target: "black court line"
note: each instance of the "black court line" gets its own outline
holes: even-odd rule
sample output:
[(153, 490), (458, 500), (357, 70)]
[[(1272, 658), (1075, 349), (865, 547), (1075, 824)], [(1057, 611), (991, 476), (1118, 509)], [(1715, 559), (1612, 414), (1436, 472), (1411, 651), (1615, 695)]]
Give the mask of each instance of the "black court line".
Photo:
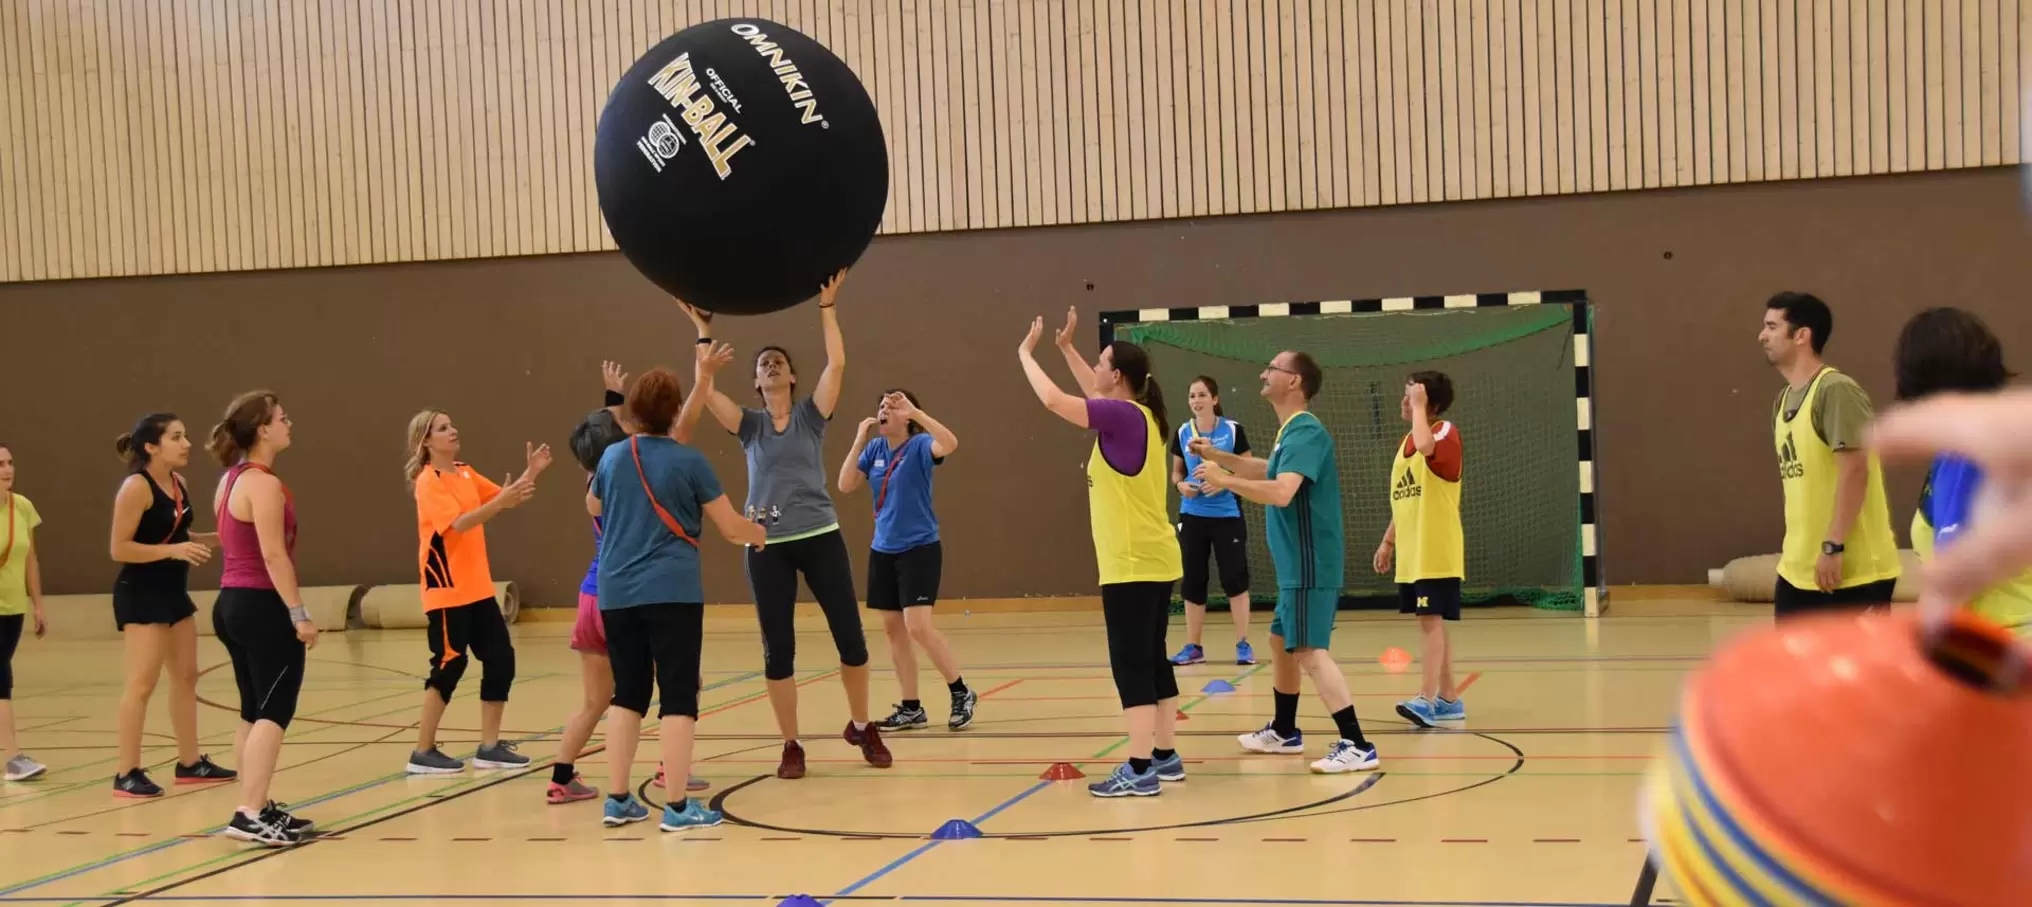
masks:
[[(1367, 791), (1381, 781), (1388, 773), (1379, 771), (1365, 776), (1359, 784), (1347, 791), (1313, 802), (1262, 813), (1161, 825), (1111, 829), (1064, 831), (1030, 831), (1017, 834), (986, 833), (982, 837), (988, 839), (1022, 837), (1026, 839), (1095, 836), (1112, 836), (1179, 829), (1202, 828), (1242, 822), (1279, 818), (1348, 800)], [(904, 833), (795, 828), (775, 825), (742, 818), (726, 808), (725, 801), (741, 790), (763, 781), (773, 779), (773, 774), (755, 777), (725, 789), (713, 798), (709, 807), (722, 813), (726, 823), (782, 833), (842, 838), (847, 837), (922, 840), (926, 833)]]

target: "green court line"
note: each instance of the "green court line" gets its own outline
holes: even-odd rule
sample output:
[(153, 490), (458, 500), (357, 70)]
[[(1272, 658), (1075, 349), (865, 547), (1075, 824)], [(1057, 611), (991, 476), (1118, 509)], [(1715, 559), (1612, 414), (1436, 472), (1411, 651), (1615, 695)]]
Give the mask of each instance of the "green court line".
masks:
[[(25, 890), (47, 881), (94, 865), (107, 866), (122, 859), (159, 846), (161, 841), (104, 857), (94, 859), (14, 885), (17, 890)], [(307, 799), (311, 801), (329, 800), (393, 781), (407, 776), (406, 770), (389, 774), (329, 791)], [(221, 857), (208, 860), (158, 878), (168, 878), (227, 859), (246, 856), (248, 852), (243, 849)], [(706, 685), (708, 689), (734, 685), (758, 678), (761, 672), (748, 673)], [(433, 793), (442, 793), (444, 789), (454, 790), (461, 785), (477, 783), (484, 778), (476, 775)], [(717, 708), (754, 701), (756, 696), (746, 696), (728, 703), (715, 704), (709, 708)], [(534, 762), (524, 772), (532, 772), (551, 761), (551, 756)], [(816, 675), (806, 680), (819, 679), (838, 670), (834, 669)], [(194, 834), (206, 834), (215, 826), (208, 826)], [(92, 899), (120, 897), (116, 894), (107, 894)], [(496, 776), (486, 776), (485, 780), (493, 780)], [(349, 821), (357, 817), (349, 817), (340, 821)], [(72, 904), (82, 904), (88, 901), (77, 901)], [(412, 802), (417, 798), (410, 798), (407, 802)]]
[[(1094, 754), (1091, 759), (1099, 759), (1107, 757), (1112, 752), (1129, 743), (1129, 738), (1125, 736)], [(1233, 678), (1230, 683), (1237, 683), (1259, 672), (1265, 668), (1266, 664), (1260, 662)], [(1212, 695), (1203, 693), (1190, 702), (1178, 707), (1180, 711), (1188, 711), (1209, 700)]]

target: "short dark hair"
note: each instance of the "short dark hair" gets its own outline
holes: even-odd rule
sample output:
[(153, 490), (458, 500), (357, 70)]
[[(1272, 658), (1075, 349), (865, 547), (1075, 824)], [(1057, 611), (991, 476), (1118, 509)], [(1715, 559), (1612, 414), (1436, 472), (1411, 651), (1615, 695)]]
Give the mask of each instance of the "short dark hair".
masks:
[[(891, 394), (903, 394), (912, 407), (922, 409), (917, 397), (909, 390), (898, 387), (883, 391), (881, 396), (878, 400), (878, 406)], [(906, 421), (907, 435), (914, 435), (924, 432), (923, 428), (914, 421)]]
[(1919, 313), (1906, 322), (1895, 345), (1896, 396), (1901, 400), (1911, 400), (1937, 393), (1956, 391), (1982, 392), (2000, 389), (2014, 376), (2004, 365), (2000, 340), (1977, 315), (1953, 307), (1934, 307)]
[(1448, 411), (1455, 398), (1453, 385), (1449, 376), (1440, 371), (1418, 371), (1408, 376), (1407, 382), (1420, 384), (1425, 388), (1428, 404), (1428, 416), (1438, 416)]
[(658, 367), (642, 375), (626, 395), (626, 406), (631, 417), (647, 434), (664, 435), (669, 433), (683, 402), (683, 392), (678, 375), (666, 368)]
[(596, 473), (602, 456), (607, 448), (626, 439), (626, 433), (620, 426), (612, 411), (604, 408), (591, 413), (575, 428), (570, 437), (569, 444), (575, 458), (586, 472)]
[(1288, 351), (1291, 357), (1292, 369), (1300, 379), (1302, 391), (1307, 401), (1312, 400), (1323, 386), (1323, 373), (1315, 359), (1305, 352), (1293, 350)]
[(1820, 355), (1831, 338), (1833, 327), (1833, 318), (1829, 306), (1818, 297), (1808, 293), (1785, 291), (1773, 295), (1767, 302), (1767, 311), (1779, 311), (1795, 333), (1799, 329), (1811, 330), (1811, 346), (1816, 355)]

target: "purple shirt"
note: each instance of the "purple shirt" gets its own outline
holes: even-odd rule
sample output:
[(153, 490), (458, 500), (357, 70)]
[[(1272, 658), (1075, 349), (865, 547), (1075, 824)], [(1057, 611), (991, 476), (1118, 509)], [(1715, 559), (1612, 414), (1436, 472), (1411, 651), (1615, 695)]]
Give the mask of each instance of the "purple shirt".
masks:
[(1090, 398), (1086, 400), (1089, 428), (1097, 433), (1102, 458), (1117, 473), (1127, 476), (1138, 475), (1145, 464), (1151, 432), (1143, 410), (1134, 403), (1110, 398)]

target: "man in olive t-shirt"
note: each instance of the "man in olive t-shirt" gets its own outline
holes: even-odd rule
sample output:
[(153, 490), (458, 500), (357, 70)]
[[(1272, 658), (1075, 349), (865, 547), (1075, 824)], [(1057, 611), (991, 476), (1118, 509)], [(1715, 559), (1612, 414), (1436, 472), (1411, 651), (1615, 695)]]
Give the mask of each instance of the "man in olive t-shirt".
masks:
[(1768, 361), (1789, 383), (1773, 404), (1774, 443), (1784, 497), (1785, 531), (1774, 597), (1778, 617), (1803, 611), (1888, 605), (1899, 573), (1899, 556), (1889, 517), (1880, 466), (1866, 449), (1864, 436), (1874, 411), (1866, 393), (1850, 378), (1825, 364), (1821, 355), (1832, 332), (1832, 315), (1825, 303), (1808, 293), (1775, 294), (1768, 302), (1759, 339)]

